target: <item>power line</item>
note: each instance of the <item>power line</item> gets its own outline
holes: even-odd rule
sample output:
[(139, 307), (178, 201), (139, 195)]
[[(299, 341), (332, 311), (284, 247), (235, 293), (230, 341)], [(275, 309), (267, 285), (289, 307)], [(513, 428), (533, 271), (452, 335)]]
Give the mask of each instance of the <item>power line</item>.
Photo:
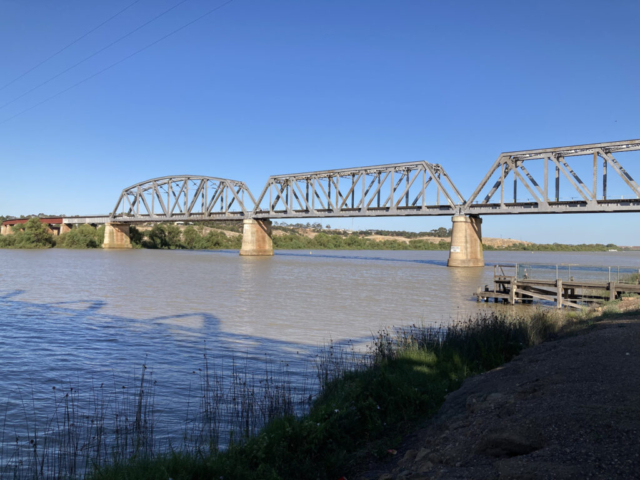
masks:
[(63, 90), (24, 110), (0, 122), (0, 126), (23, 114), (61, 95), (86, 82), (105, 72), (129, 59), (155, 45), (181, 31), (220, 9), (233, 2), (235, 0), (228, 0), (228, 1), (208, 11), (191, 21), (174, 30), (151, 43), (116, 62), (93, 74)]
[(150, 20), (137, 27), (126, 34), (100, 49), (59, 73), (53, 76), (22, 94), (16, 97), (0, 106), (0, 111), (20, 99), (52, 81), (71, 70), (123, 40), (153, 22), (190, 0), (181, 0), (181, 1)]
[(66, 50), (78, 42), (120, 15), (133, 6), (142, 0), (136, 0), (124, 8), (89, 31), (82, 35), (53, 54), (12, 80), (0, 88), (0, 92), (6, 88), (47, 62)]

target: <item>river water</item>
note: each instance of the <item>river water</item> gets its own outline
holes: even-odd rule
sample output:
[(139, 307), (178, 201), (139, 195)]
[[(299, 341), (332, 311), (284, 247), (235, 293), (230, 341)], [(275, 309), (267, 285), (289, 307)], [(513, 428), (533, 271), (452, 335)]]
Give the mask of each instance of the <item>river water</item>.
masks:
[[(53, 386), (78, 385), (128, 375), (145, 363), (153, 369), (163, 399), (181, 398), (188, 388), (193, 388), (193, 373), (202, 365), (205, 346), (212, 360), (251, 359), (251, 369), (265, 359), (287, 363), (292, 372), (299, 374), (320, 346), (328, 341), (366, 343), (381, 327), (423, 323), (444, 323), (496, 306), (476, 303), (472, 296), (478, 286), (491, 283), (494, 263), (561, 263), (640, 266), (640, 252), (569, 253), (485, 252), (485, 269), (446, 269), (447, 251), (277, 251), (273, 258), (238, 257), (237, 251), (119, 251), (85, 250), (51, 250), (0, 250), (0, 363), (0, 398), (7, 406), (7, 423), (20, 425), (25, 395), (36, 411), (50, 403)], [(176, 401), (162, 412), (166, 422), (181, 422), (185, 417), (184, 407)]]

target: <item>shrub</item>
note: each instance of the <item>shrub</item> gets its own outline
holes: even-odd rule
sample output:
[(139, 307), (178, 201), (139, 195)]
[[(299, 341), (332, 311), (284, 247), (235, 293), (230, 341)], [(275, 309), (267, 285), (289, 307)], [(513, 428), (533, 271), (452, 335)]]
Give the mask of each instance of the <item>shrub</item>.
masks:
[(56, 247), (77, 249), (92, 248), (100, 248), (104, 240), (104, 233), (105, 227), (103, 226), (97, 229), (92, 227), (89, 225), (81, 225), (60, 236), (56, 241)]
[(47, 226), (40, 221), (38, 217), (33, 217), (23, 224), (18, 224), (13, 227), (13, 248), (50, 248), (55, 245), (53, 234), (49, 230)]

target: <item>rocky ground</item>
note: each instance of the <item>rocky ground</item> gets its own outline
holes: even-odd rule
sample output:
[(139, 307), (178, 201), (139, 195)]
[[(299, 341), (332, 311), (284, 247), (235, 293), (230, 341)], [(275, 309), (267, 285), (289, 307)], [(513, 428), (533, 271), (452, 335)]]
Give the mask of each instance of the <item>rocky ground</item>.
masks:
[(640, 479), (640, 318), (629, 318), (600, 322), (584, 333), (550, 342), (529, 349), (503, 367), (467, 380), (460, 389), (450, 394), (438, 415), (426, 428), (410, 436), (403, 447), (389, 462), (371, 467), (359, 478), (380, 480), (403, 479), (419, 480), (434, 479), (460, 480), (465, 479)]

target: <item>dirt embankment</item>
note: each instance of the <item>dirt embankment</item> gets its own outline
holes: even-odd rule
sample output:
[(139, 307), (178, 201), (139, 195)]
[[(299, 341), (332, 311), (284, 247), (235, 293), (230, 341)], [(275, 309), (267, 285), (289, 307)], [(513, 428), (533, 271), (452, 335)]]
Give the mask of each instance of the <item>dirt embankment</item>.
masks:
[(404, 446), (390, 463), (376, 467), (360, 478), (385, 480), (398, 479), (416, 480), (437, 479), (457, 480), (468, 479), (640, 479), (640, 317), (631, 317), (600, 322), (593, 328), (579, 335), (545, 343), (527, 350), (503, 367), (465, 381), (462, 387), (449, 395), (439, 413), (429, 426), (409, 437)]
[[(220, 232), (224, 233), (227, 237), (232, 238), (242, 234), (236, 232), (230, 231), (214, 228), (196, 225), (194, 228), (202, 235), (206, 235), (210, 232)], [(152, 229), (154, 227), (145, 225), (137, 226), (136, 224), (136, 228), (140, 231), (144, 232)], [(176, 225), (182, 232), (187, 226), (185, 225)]]
[[(369, 235), (363, 237), (375, 241), (394, 240), (403, 243), (408, 243), (412, 240), (422, 240), (437, 244), (441, 241), (448, 243), (450, 243), (451, 239), (450, 237), (439, 237), (425, 236), (412, 239), (400, 236)], [(483, 244), (495, 247), (508, 247), (517, 244), (523, 244), (528, 245), (532, 243), (518, 240), (486, 237), (487, 238), (483, 238)], [(318, 233), (310, 229), (302, 228), (296, 229), (297, 233), (310, 238), (314, 238)], [(273, 230), (273, 236), (282, 236), (290, 233), (280, 230)]]
[[(452, 238), (448, 237), (431, 237), (427, 236), (410, 239), (404, 237), (396, 236), (373, 235), (364, 237), (375, 241), (394, 240), (405, 243), (409, 243), (410, 240), (422, 240), (434, 243), (439, 243), (441, 240), (449, 244)], [(486, 237), (482, 239), (484, 245), (489, 245), (493, 247), (508, 247), (517, 244), (523, 244), (528, 245), (532, 243), (518, 240)]]

